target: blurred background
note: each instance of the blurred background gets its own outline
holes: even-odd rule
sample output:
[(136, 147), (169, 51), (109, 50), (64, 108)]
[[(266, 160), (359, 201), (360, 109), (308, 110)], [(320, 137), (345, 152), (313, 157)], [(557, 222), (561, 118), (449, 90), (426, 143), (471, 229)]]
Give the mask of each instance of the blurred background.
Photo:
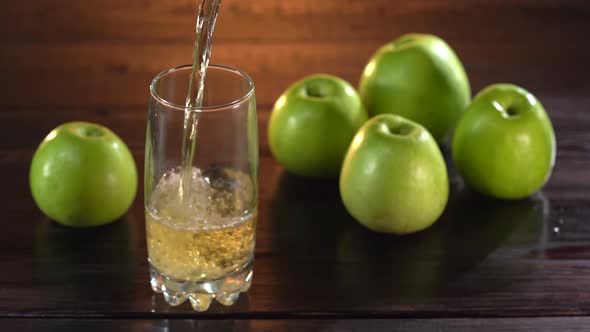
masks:
[[(590, 33), (590, 2), (586, 0), (421, 0), (407, 1), (375, 0), (368, 1), (350, 0), (223, 0), (213, 41), (212, 62), (240, 68), (254, 77), (257, 95), (261, 156), (269, 156), (266, 129), (270, 109), (281, 92), (296, 80), (312, 73), (327, 73), (340, 76), (355, 86), (368, 59), (379, 47), (405, 33), (415, 32), (436, 34), (446, 40), (456, 52), (465, 66), (474, 94), (490, 83), (509, 82), (525, 87), (541, 100), (556, 126), (559, 158), (568, 158), (568, 147), (575, 147), (586, 121), (584, 117), (590, 90), (590, 45), (587, 41)], [(138, 167), (142, 169), (149, 82), (161, 70), (191, 62), (198, 0), (21, 0), (0, 2), (0, 127), (6, 139), (0, 140), (0, 151), (9, 151), (2, 159), (5, 170), (26, 184), (27, 170), (22, 168), (23, 162), (29, 160), (38, 144), (51, 129), (66, 121), (81, 120), (101, 123), (118, 133), (133, 151)], [(575, 184), (582, 169), (571, 166), (557, 173), (549, 186), (556, 193), (556, 183)], [(30, 202), (30, 194), (25, 186), (16, 193), (8, 187), (6, 194)]]
[[(368, 59), (378, 48), (405, 33), (416, 32), (437, 34), (448, 42), (460, 57), (470, 78), (473, 95), (491, 83), (508, 82), (525, 87), (541, 100), (555, 124), (558, 141), (558, 159), (577, 157), (569, 151), (579, 151), (580, 134), (588, 122), (584, 116), (590, 92), (590, 45), (587, 41), (590, 33), (590, 2), (586, 0), (428, 0), (402, 1), (380, 0), (365, 1), (353, 0), (223, 0), (213, 41), (212, 62), (240, 68), (254, 77), (257, 95), (261, 158), (270, 158), (266, 135), (266, 126), (273, 103), (283, 90), (296, 80), (313, 73), (327, 73), (340, 76), (355, 86)], [(0, 2), (0, 128), (5, 139), (0, 140), (1, 161), (7, 177), (20, 183), (27, 183), (28, 164), (35, 148), (52, 129), (63, 122), (79, 120), (101, 123), (116, 132), (131, 148), (142, 175), (149, 82), (159, 71), (191, 61), (198, 0), (22, 0)], [(568, 186), (576, 184), (585, 167), (558, 163), (553, 179), (548, 185), (552, 197), (572, 195)], [(16, 191), (8, 186), (0, 191), (9, 197), (32, 204), (28, 188), (24, 185)], [(261, 174), (270, 171), (263, 168), (273, 164), (263, 163)], [(141, 202), (142, 190), (138, 191), (137, 203)], [(141, 211), (141, 204), (136, 204), (137, 211)]]
[[(291, 82), (308, 74), (322, 72), (340, 76), (356, 86), (365, 62), (379, 46), (409, 32), (425, 32), (437, 34), (451, 44), (463, 62), (470, 77), (474, 93), (489, 83), (511, 82), (525, 87), (540, 97), (588, 95), (590, 83), (585, 74), (590, 74), (590, 46), (587, 40), (590, 29), (590, 3), (585, 0), (429, 0), (403, 1), (379, 0), (364, 1), (354, 0), (223, 0), (213, 44), (212, 61), (240, 68), (252, 76), (256, 84), (259, 109), (265, 111)], [(25, 111), (32, 107), (61, 106), (60, 113), (72, 107), (72, 117), (82, 119), (98, 105), (105, 111), (115, 111), (122, 107), (142, 106), (136, 111), (144, 115), (148, 97), (148, 84), (155, 74), (168, 67), (191, 62), (197, 0), (21, 0), (0, 2), (0, 102), (3, 113)], [(143, 122), (136, 128), (143, 133)]]

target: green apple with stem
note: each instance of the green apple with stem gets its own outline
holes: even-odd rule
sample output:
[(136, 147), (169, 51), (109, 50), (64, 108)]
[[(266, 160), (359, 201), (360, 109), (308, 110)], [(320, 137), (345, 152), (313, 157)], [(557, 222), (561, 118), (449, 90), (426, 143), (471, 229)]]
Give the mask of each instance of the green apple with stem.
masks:
[(453, 138), (452, 153), (454, 164), (469, 187), (483, 194), (502, 199), (518, 199), (526, 197), (539, 190), (549, 178), (555, 161), (556, 147), (554, 131), (549, 118), (539, 100), (526, 90), (511, 84), (497, 84), (488, 87), (478, 94), (459, 121)]
[(370, 115), (389, 113), (396, 114), (412, 120), (426, 127), (438, 142), (442, 143), (450, 136), (451, 132), (462, 113), (468, 105), (470, 100), (470, 85), (463, 66), (455, 53), (447, 43), (437, 36), (425, 34), (407, 34), (390, 43), (383, 46), (374, 54), (366, 66), (360, 80), (359, 90), (362, 100)]
[(390, 114), (383, 114), (370, 119), (358, 132), (352, 142), (344, 160), (339, 182), (341, 198), (348, 212), (363, 225), (375, 231), (387, 233), (406, 234), (421, 231), (434, 223), (442, 213), (447, 203), (449, 190), (449, 183), (445, 161), (439, 148), (433, 137), (423, 126), (402, 117)]
[(31, 191), (36, 204), (47, 216), (61, 224), (76, 227), (96, 226), (112, 222), (123, 216), (134, 200), (137, 189), (137, 172), (134, 160), (127, 146), (117, 135), (107, 128), (97, 124), (85, 122), (71, 122), (60, 125), (50, 132), (37, 149), (32, 160), (29, 177)]
[(323, 74), (317, 74), (306, 77), (290, 86), (278, 99), (272, 111), (268, 128), (268, 139), (271, 151), (276, 160), (292, 173), (302, 176), (313, 177), (338, 177), (342, 161), (349, 145), (356, 132), (368, 118), (359, 96), (353, 87), (345, 81), (335, 76)]

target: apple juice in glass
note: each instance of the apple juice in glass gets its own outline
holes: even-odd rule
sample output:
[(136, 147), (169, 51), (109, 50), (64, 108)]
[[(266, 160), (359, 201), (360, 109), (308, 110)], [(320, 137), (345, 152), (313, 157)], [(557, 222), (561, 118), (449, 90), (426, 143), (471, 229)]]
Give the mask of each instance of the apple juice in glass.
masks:
[[(233, 304), (241, 292), (248, 290), (251, 284), (257, 214), (258, 136), (253, 82), (248, 75), (236, 69), (210, 64), (205, 77), (201, 106), (189, 106), (185, 104), (188, 78), (193, 68), (188, 64), (162, 72), (152, 80), (146, 140), (145, 171), (145, 206), (148, 258), (150, 263), (151, 285), (154, 291), (162, 293), (169, 304), (178, 305), (188, 299), (196, 311), (206, 310), (213, 299), (225, 305)], [(186, 112), (191, 112), (198, 126), (188, 166), (181, 148), (185, 144)]]

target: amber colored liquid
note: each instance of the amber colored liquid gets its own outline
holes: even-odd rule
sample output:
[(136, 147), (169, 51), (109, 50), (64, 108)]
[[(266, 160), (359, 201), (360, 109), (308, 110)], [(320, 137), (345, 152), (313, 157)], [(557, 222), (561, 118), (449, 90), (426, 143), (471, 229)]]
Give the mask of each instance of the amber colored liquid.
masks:
[(146, 209), (146, 224), (148, 255), (150, 263), (162, 274), (180, 280), (201, 281), (218, 279), (242, 268), (253, 258), (255, 242), (255, 230), (257, 218), (256, 204), (252, 194), (252, 183), (248, 176), (243, 173), (230, 170), (222, 170), (223, 180), (211, 179), (201, 174), (199, 170), (193, 169), (191, 201), (187, 204), (177, 195), (180, 184), (180, 176), (177, 171), (166, 175), (155, 188)]

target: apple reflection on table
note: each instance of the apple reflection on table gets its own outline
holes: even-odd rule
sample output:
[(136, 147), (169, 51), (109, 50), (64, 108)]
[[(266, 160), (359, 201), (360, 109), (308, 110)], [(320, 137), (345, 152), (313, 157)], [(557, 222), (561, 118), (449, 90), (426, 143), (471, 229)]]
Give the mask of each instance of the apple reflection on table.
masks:
[[(271, 226), (273, 230), (273, 250), (280, 252), (283, 259), (277, 261), (274, 268), (278, 278), (285, 279), (292, 287), (281, 289), (281, 299), (302, 306), (308, 303), (332, 305), (336, 303), (343, 308), (391, 305), (392, 300), (408, 303), (423, 303), (436, 296), (443, 296), (463, 287), (462, 282), (467, 275), (478, 270), (491, 255), (509, 256), (514, 254), (525, 255), (542, 249), (548, 216), (548, 201), (541, 192), (523, 200), (507, 201), (489, 199), (469, 190), (457, 176), (452, 177), (449, 203), (443, 214), (431, 228), (415, 234), (398, 236), (373, 232), (363, 227), (348, 214), (341, 202), (336, 180), (310, 180), (283, 172), (277, 180), (271, 208)], [(510, 265), (510, 256), (500, 264), (497, 260), (490, 265), (494, 269), (520, 268)], [(511, 280), (500, 279), (492, 285), (486, 285), (486, 289), (507, 287)], [(463, 289), (473, 293), (483, 291), (475, 287)], [(501, 276), (510, 275), (508, 269)]]
[(98, 227), (82, 228), (75, 228), (64, 226), (44, 216), (35, 222), (33, 245), (33, 280), (39, 285), (39, 289), (46, 297), (57, 296), (75, 301), (86, 301), (83, 307), (87, 309), (93, 307), (97, 310), (104, 310), (105, 305), (112, 309), (117, 306), (137, 302), (139, 298), (137, 292), (142, 290), (135, 285), (136, 276), (142, 273), (141, 268), (145, 260), (145, 254), (141, 249), (140, 240), (143, 224), (134, 219), (132, 214), (128, 214), (112, 223)]

